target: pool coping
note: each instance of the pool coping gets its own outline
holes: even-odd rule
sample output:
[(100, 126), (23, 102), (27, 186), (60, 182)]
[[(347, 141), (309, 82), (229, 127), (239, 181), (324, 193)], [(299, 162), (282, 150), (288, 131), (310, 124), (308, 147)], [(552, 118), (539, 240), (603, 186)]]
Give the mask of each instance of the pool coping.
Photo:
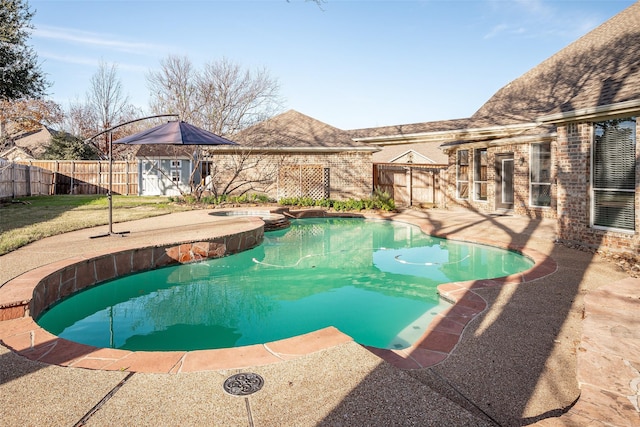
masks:
[[(222, 256), (251, 248), (262, 241), (264, 222), (257, 217), (247, 222), (246, 230), (222, 236), (218, 235), (177, 242), (168, 240), (155, 245), (142, 247), (132, 246), (73, 257), (37, 268), (16, 277), (0, 287), (0, 342), (21, 356), (48, 364), (102, 370), (160, 373), (175, 373), (244, 368), (282, 362), (353, 341), (351, 337), (332, 327), (273, 342), (233, 348), (189, 351), (133, 351), (94, 347), (73, 342), (53, 335), (41, 328), (32, 317), (59, 299), (85, 287), (100, 283), (117, 276), (173, 264), (193, 262), (208, 258)], [(417, 369), (433, 366), (443, 361), (454, 351), (467, 325), (487, 308), (488, 302), (476, 291), (484, 289), (529, 282), (551, 274), (557, 270), (557, 265), (552, 258), (528, 247), (509, 245), (483, 238), (465, 239), (456, 238), (455, 240), (492, 246), (518, 252), (533, 260), (534, 265), (524, 272), (500, 278), (447, 283), (438, 286), (437, 291), (443, 299), (453, 304), (434, 317), (419, 340), (410, 347), (400, 350), (389, 350), (363, 346), (390, 364), (403, 369)], [(393, 220), (390, 215), (373, 213), (359, 214), (333, 214), (316, 209), (286, 213), (294, 217), (352, 216), (373, 219)], [(420, 221), (407, 218), (400, 221), (418, 225), (429, 235), (448, 238), (446, 234), (421, 226)]]

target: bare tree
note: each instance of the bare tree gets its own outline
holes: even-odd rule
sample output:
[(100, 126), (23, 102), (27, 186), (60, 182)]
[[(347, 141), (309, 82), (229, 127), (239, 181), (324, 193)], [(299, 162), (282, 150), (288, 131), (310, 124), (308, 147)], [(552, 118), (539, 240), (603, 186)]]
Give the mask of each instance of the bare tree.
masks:
[(199, 187), (195, 187), (200, 195), (204, 190), (209, 192), (216, 197), (224, 195), (243, 195), (249, 193), (268, 193), (272, 185), (276, 182), (279, 169), (285, 160), (285, 155), (266, 154), (258, 150), (240, 147), (233, 149), (225, 148), (220, 150), (210, 147), (200, 163), (202, 171), (203, 179)]
[[(87, 93), (87, 104), (92, 111), (95, 118), (98, 132), (109, 128), (120, 122), (128, 108), (130, 108), (128, 98), (123, 92), (122, 84), (117, 74), (117, 64), (110, 64), (100, 61), (97, 72), (91, 77), (89, 89)], [(106, 138), (104, 147), (100, 147), (106, 151)]]
[(250, 70), (243, 70), (240, 65), (223, 58), (222, 60), (208, 63), (197, 77), (196, 83), (199, 108), (197, 112), (200, 121), (204, 127), (216, 134), (229, 135), (248, 127), (273, 115), (280, 106), (278, 91), (279, 87), (278, 81), (271, 77), (266, 69)]
[(187, 57), (170, 56), (160, 62), (160, 70), (148, 72), (147, 80), (151, 95), (151, 108), (154, 113), (179, 113), (180, 119), (220, 135), (229, 135), (271, 116), (282, 106), (279, 97), (279, 85), (276, 79), (272, 78), (265, 68), (253, 71), (244, 69), (239, 65), (226, 59), (211, 62), (205, 65), (201, 71), (195, 69)]
[(196, 88), (197, 72), (195, 71), (191, 62), (186, 56), (179, 56), (171, 55), (160, 61), (160, 69), (156, 71), (150, 71), (147, 75), (147, 81), (151, 96), (150, 106), (153, 113), (158, 114), (178, 114), (180, 119), (197, 125), (193, 116), (193, 111), (198, 110)]
[[(281, 107), (278, 81), (272, 78), (266, 69), (248, 70), (229, 60), (223, 59), (205, 64), (201, 70), (196, 70), (188, 57), (170, 56), (160, 62), (160, 70), (148, 72), (147, 80), (151, 95), (151, 110), (156, 113), (176, 113), (183, 120), (219, 135), (230, 136), (274, 115)], [(272, 183), (277, 172), (277, 162), (273, 156), (260, 155), (248, 148), (218, 151), (197, 146), (189, 154), (193, 167), (190, 180), (190, 192), (199, 198), (203, 191), (208, 190), (215, 196), (234, 194), (238, 195), (253, 191), (259, 192)]]
[(64, 123), (64, 129), (71, 134), (83, 139), (91, 136), (99, 131), (98, 120), (94, 109), (87, 103), (77, 99), (70, 101)]
[(17, 100), (0, 100), (0, 151), (13, 146), (13, 139), (20, 134), (33, 131), (39, 129), (44, 125), (57, 125), (61, 123), (63, 118), (63, 114), (62, 110), (58, 104), (50, 100), (40, 99), (19, 99)]

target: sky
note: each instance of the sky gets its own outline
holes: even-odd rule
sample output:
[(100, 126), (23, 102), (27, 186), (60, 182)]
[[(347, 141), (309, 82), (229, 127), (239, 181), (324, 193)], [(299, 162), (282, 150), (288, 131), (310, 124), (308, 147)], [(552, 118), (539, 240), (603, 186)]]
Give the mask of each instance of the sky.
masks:
[(635, 2), (627, 0), (326, 0), (320, 7), (312, 1), (296, 0), (184, 0), (28, 0), (35, 15), (31, 22), (35, 28), (28, 43), (36, 52), (42, 69), (51, 83), (48, 96), (66, 109), (72, 101), (85, 99), (91, 77), (96, 73), (99, 63), (115, 64), (124, 93), (131, 103), (149, 113), (149, 91), (146, 77), (150, 71), (159, 69), (161, 60), (171, 55), (185, 56), (197, 67), (226, 58), (246, 69), (266, 69), (279, 84), (284, 111), (292, 109), (344, 130), (469, 117), (499, 89)]

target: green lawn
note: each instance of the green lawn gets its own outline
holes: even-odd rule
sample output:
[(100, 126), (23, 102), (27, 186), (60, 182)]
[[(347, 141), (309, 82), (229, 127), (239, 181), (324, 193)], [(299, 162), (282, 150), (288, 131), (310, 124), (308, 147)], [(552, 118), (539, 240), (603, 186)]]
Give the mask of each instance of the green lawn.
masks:
[[(0, 203), (0, 255), (7, 253), (31, 242), (50, 236), (89, 227), (108, 224), (108, 198), (104, 195), (58, 195), (56, 196), (41, 196), (27, 197)], [(171, 213), (191, 209), (187, 206), (170, 203), (167, 197), (133, 196), (113, 196), (113, 222), (122, 222)]]

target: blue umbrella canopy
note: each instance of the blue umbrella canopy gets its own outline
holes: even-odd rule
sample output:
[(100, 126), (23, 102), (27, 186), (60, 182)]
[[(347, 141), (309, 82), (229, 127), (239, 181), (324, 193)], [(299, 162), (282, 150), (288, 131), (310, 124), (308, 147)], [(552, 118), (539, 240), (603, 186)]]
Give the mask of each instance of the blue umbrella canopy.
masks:
[(237, 143), (182, 121), (172, 121), (147, 130), (113, 141), (114, 144), (138, 144), (185, 145), (237, 145)]

